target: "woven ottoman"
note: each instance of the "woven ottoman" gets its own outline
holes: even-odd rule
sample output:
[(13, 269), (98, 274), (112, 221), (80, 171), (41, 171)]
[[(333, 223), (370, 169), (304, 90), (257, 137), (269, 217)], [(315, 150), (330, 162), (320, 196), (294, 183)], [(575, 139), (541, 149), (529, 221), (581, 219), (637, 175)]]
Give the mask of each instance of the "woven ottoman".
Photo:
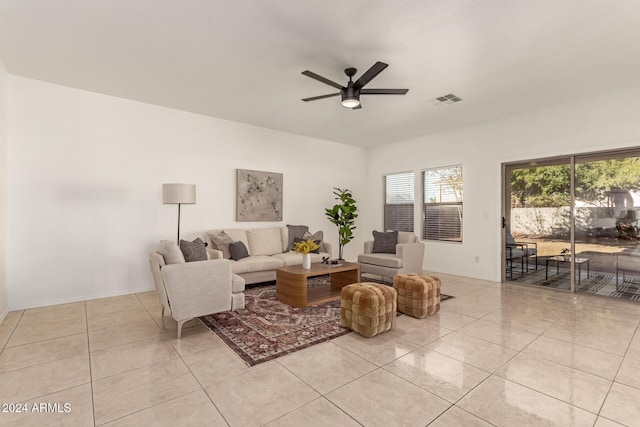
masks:
[(393, 287), (398, 293), (397, 305), (398, 311), (416, 318), (422, 318), (437, 313), (440, 309), (440, 296), (441, 282), (438, 278), (421, 274), (402, 274), (394, 276)]
[(341, 325), (350, 329), (366, 337), (372, 337), (382, 332), (390, 330), (395, 324), (397, 304), (397, 293), (395, 289), (389, 286), (373, 283), (368, 283), (356, 283), (348, 285), (342, 288), (341, 293)]

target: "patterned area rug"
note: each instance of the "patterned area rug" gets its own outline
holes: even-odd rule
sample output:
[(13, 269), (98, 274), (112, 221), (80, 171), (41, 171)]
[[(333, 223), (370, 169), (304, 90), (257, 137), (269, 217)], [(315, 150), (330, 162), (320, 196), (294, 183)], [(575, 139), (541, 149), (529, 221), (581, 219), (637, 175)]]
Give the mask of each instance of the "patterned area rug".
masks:
[[(616, 298), (620, 298), (635, 301), (640, 301), (640, 285), (637, 280), (625, 281), (624, 283), (620, 283), (617, 291), (615, 283), (615, 274), (602, 272), (592, 272), (587, 276), (587, 272), (583, 270), (579, 284), (576, 283), (576, 289), (578, 293), (585, 293)], [(517, 282), (568, 290), (570, 287), (570, 273), (568, 269), (560, 269), (560, 274), (555, 275), (555, 269), (549, 273), (549, 277), (545, 279), (545, 269), (539, 269), (513, 281)]]
[[(351, 330), (340, 326), (340, 299), (304, 308), (295, 308), (275, 300), (275, 281), (263, 284), (250, 286), (245, 291), (245, 309), (234, 312), (226, 312), (205, 316), (199, 318), (204, 325), (219, 337), (251, 367), (346, 334)], [(327, 283), (328, 276), (309, 278), (309, 286), (317, 286)], [(452, 298), (441, 294), (441, 301)]]

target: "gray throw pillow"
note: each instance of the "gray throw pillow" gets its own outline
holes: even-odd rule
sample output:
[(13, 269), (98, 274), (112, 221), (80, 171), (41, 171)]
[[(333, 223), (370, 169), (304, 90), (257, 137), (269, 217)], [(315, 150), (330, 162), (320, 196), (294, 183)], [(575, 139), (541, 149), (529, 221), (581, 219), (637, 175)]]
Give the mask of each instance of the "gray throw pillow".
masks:
[(246, 247), (243, 242), (239, 241), (238, 242), (234, 242), (229, 245), (229, 249), (230, 253), (232, 259), (237, 261), (243, 258), (245, 258), (249, 256), (248, 251)]
[(302, 225), (287, 225), (288, 231), (288, 245), (285, 252), (293, 250), (294, 238), (303, 239), (305, 233), (308, 232), (308, 226)]
[(223, 254), (223, 258), (227, 259), (231, 258), (229, 246), (233, 241), (231, 237), (230, 237), (226, 232), (222, 231), (215, 235), (210, 234), (209, 236), (212, 242), (215, 247), (215, 249), (220, 250)]
[(183, 255), (186, 262), (201, 261), (207, 260), (207, 255), (205, 245), (202, 239), (197, 238), (192, 242), (187, 241), (183, 240), (180, 240), (180, 249)]
[(396, 254), (396, 248), (398, 233), (397, 231), (387, 232), (383, 232), (373, 231), (374, 242), (373, 245), (372, 253), (389, 253)]

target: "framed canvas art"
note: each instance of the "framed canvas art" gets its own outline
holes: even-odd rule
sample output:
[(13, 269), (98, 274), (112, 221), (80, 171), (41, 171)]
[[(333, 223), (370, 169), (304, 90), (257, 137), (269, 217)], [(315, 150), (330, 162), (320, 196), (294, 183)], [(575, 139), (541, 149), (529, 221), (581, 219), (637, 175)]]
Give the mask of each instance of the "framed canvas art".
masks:
[(283, 174), (268, 172), (251, 170), (237, 169), (236, 182), (237, 187), (236, 196), (236, 221), (282, 221), (283, 189)]

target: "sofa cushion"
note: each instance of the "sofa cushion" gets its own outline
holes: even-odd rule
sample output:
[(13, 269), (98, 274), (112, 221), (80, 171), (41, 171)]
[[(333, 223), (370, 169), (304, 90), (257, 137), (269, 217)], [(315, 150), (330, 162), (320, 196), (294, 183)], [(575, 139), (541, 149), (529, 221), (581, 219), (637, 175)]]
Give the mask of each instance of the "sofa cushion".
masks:
[(232, 293), (243, 292), (245, 289), (245, 280), (241, 277), (234, 273), (232, 273)]
[(161, 240), (158, 246), (157, 252), (162, 255), (166, 264), (186, 263), (186, 262), (183, 254), (177, 244), (171, 241), (165, 240)]
[(245, 229), (225, 229), (223, 230), (214, 230), (214, 234), (218, 234), (220, 231), (224, 231), (227, 235), (231, 237), (232, 242), (242, 241), (251, 256), (251, 252), (247, 236), (247, 233)]
[(197, 238), (191, 242), (180, 239), (180, 249), (183, 254), (184, 258), (186, 262), (203, 261), (208, 259), (204, 242), (201, 238)]
[(274, 270), (284, 266), (284, 262), (274, 256), (250, 256), (233, 263), (231, 267), (232, 272), (238, 274), (251, 272), (269, 270)]
[(384, 232), (373, 231), (373, 235), (374, 239), (372, 253), (389, 253), (395, 254), (396, 250), (396, 245), (398, 242), (398, 231)]
[(398, 231), (397, 242), (399, 244), (409, 243), (413, 243), (417, 241), (417, 236), (412, 232)]
[(360, 254), (358, 257), (358, 262), (365, 264), (371, 264), (385, 267), (394, 268), (402, 268), (402, 259), (393, 254), (377, 253), (375, 254)]
[(308, 226), (302, 225), (287, 225), (288, 233), (288, 243), (287, 247), (285, 251), (286, 252), (293, 250), (294, 244), (294, 239), (297, 238), (302, 239), (307, 231), (308, 233)]
[(238, 242), (234, 242), (229, 245), (230, 255), (231, 253), (231, 259), (238, 261), (245, 258), (249, 256), (247, 249), (243, 242), (239, 241)]
[(222, 252), (224, 259), (230, 259), (229, 244), (233, 242), (233, 240), (225, 231), (221, 231), (216, 234), (209, 234), (209, 239), (211, 240), (213, 248)]
[(262, 228), (247, 230), (247, 236), (251, 255), (259, 256), (260, 255), (271, 255), (279, 253), (282, 253), (282, 243), (280, 229), (275, 227), (271, 227), (269, 228)]

